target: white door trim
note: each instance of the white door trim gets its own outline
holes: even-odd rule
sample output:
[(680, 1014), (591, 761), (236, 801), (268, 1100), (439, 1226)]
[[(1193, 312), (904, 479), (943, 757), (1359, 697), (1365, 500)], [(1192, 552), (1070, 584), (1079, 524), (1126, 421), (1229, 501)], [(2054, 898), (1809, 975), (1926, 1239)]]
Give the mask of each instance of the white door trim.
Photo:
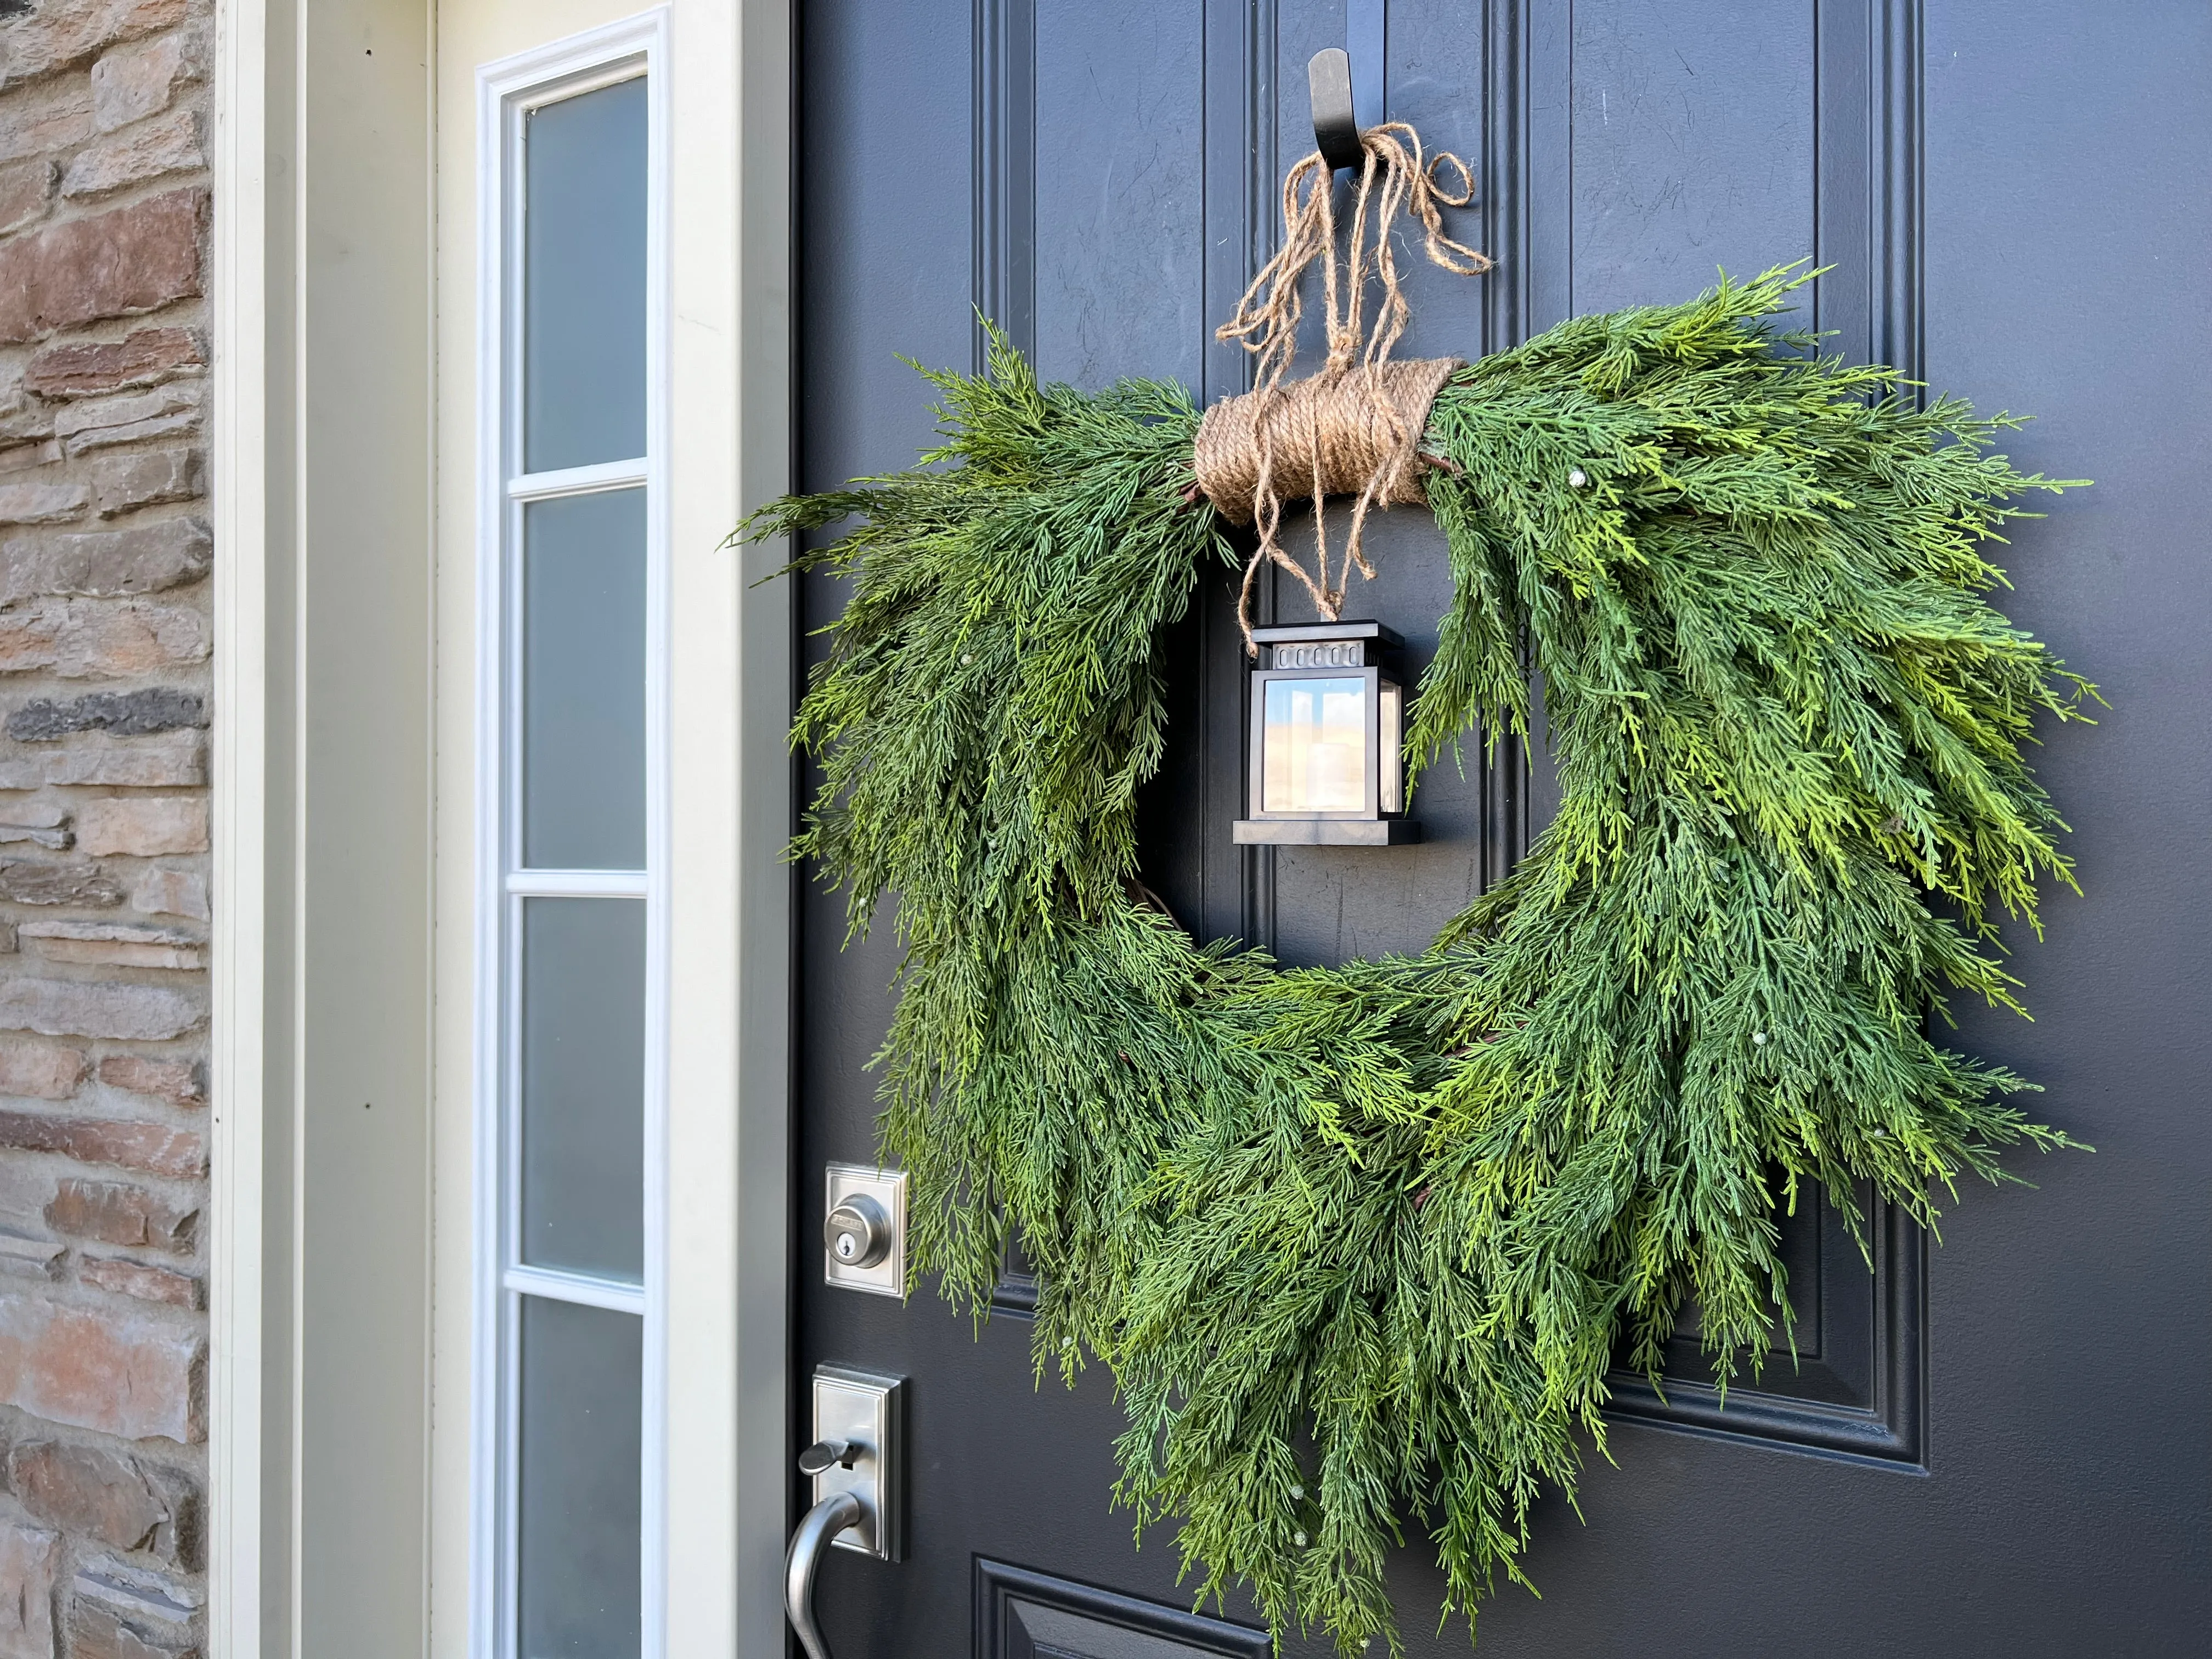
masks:
[(672, 32), (672, 432), (670, 441), (672, 822), (671, 1023), (668, 1219), (669, 1652), (781, 1659), (787, 1648), (781, 1594), (789, 1475), (787, 1413), (793, 871), (781, 856), (793, 824), (788, 729), (796, 678), (792, 583), (760, 580), (787, 561), (784, 547), (726, 550), (723, 540), (748, 509), (791, 487), (793, 393), (790, 298), (793, 43), (788, 0), (675, 0)]
[(265, 883), (269, 870), (263, 806), (267, 771), (267, 11), (262, 0), (232, 0), (217, 7), (213, 135), (211, 513), (215, 547), (215, 702), (220, 716), (212, 748), (211, 1127), (209, 1617), (210, 1650), (227, 1658), (263, 1652), (263, 1476), (264, 1114)]

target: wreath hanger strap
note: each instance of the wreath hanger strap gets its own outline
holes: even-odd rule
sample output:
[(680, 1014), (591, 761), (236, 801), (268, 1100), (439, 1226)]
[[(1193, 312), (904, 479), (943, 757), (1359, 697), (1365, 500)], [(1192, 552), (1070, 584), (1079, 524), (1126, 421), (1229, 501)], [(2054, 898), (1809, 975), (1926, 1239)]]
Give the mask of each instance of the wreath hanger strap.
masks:
[[(1406, 123), (1386, 123), (1359, 133), (1362, 161), (1346, 250), (1337, 252), (1333, 170), (1320, 150), (1295, 163), (1284, 179), (1284, 240), (1216, 337), (1241, 343), (1257, 357), (1255, 389), (1208, 409), (1194, 446), (1198, 488), (1232, 522), (1256, 524), (1259, 541), (1244, 570), (1238, 617), (1251, 653), (1250, 599), (1260, 567), (1270, 560), (1297, 575), (1325, 618), (1336, 619), (1353, 568), (1370, 580), (1375, 574), (1360, 548), (1368, 507), (1422, 501), (1419, 442), (1432, 400), (1460, 360), (1389, 361), (1409, 318), (1390, 234), (1401, 211), (1421, 223), (1431, 262), (1462, 276), (1488, 271), (1492, 260), (1443, 234), (1441, 208), (1471, 202), (1474, 181), (1465, 162), (1447, 152), (1425, 162), (1419, 135)], [(1316, 261), (1322, 265), (1328, 360), (1316, 375), (1285, 386), (1303, 313), (1300, 281)], [(1282, 548), (1278, 533), (1285, 495), (1310, 496), (1316, 506), (1316, 566), (1311, 573)], [(1331, 494), (1358, 496), (1339, 574), (1332, 583), (1320, 505)], [(1369, 282), (1380, 283), (1382, 300), (1370, 322), (1364, 313)], [(1459, 174), (1456, 191), (1438, 179), (1446, 163)]]

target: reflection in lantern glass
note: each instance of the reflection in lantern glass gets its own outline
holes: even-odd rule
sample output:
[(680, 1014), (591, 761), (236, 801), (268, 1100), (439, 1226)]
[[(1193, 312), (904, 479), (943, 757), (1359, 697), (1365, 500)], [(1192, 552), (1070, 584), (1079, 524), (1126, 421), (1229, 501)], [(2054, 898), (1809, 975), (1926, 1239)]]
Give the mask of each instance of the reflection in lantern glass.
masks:
[(1379, 728), (1378, 748), (1381, 763), (1378, 811), (1384, 814), (1397, 814), (1404, 811), (1404, 773), (1402, 750), (1402, 691), (1396, 684), (1384, 679), (1379, 686)]
[(1365, 811), (1364, 790), (1366, 724), (1362, 678), (1272, 680), (1267, 684), (1263, 739), (1263, 811), (1272, 812)]

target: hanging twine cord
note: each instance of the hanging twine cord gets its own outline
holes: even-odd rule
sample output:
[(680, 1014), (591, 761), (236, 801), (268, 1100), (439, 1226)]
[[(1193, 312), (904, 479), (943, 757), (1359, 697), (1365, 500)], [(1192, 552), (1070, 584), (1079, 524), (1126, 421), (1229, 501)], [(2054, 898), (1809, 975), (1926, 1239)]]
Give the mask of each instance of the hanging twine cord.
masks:
[[(1361, 132), (1363, 159), (1346, 249), (1338, 253), (1333, 173), (1318, 150), (1292, 166), (1283, 184), (1284, 240), (1216, 337), (1237, 341), (1257, 357), (1255, 390), (1212, 405), (1200, 425), (1194, 455), (1198, 488), (1232, 523), (1256, 525), (1259, 540), (1243, 574), (1238, 615), (1248, 653), (1256, 654), (1249, 614), (1259, 570), (1270, 561), (1298, 578), (1323, 617), (1337, 620), (1352, 569), (1370, 580), (1376, 573), (1362, 550), (1362, 531), (1369, 507), (1422, 501), (1420, 438), (1431, 402), (1459, 360), (1389, 361), (1409, 318), (1391, 234), (1401, 211), (1420, 222), (1430, 261), (1458, 275), (1478, 275), (1492, 268), (1489, 258), (1444, 235), (1441, 208), (1466, 205), (1474, 197), (1470, 169), (1449, 152), (1425, 161), (1418, 134), (1406, 123), (1388, 123)], [(1285, 385), (1304, 311), (1300, 282), (1316, 261), (1322, 265), (1327, 362), (1315, 376)], [(1279, 534), (1285, 495), (1310, 496), (1315, 506), (1316, 568), (1310, 571), (1283, 548)], [(1358, 497), (1334, 581), (1320, 509), (1330, 494)], [(1370, 321), (1365, 311), (1370, 283), (1380, 284), (1381, 301)], [(1438, 178), (1446, 166), (1457, 173), (1455, 188)]]

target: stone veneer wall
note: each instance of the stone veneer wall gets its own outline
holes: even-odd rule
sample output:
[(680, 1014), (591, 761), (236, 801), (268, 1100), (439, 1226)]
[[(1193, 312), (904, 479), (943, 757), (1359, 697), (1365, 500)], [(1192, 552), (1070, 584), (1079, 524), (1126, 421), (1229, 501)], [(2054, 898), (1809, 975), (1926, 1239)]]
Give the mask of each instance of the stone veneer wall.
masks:
[(137, 1659), (198, 1654), (203, 1639), (207, 1146), (205, 1054), (210, 539), (205, 516), (207, 171), (213, 0), (0, 0), (0, 1659)]

